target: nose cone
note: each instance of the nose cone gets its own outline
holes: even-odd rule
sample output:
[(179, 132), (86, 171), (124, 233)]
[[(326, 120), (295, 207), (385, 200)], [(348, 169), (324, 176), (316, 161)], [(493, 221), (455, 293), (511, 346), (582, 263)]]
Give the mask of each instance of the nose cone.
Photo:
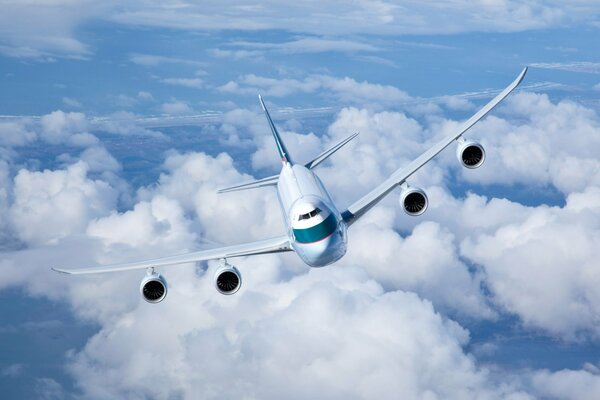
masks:
[(332, 234), (318, 242), (306, 243), (295, 242), (293, 246), (295, 250), (305, 263), (312, 267), (322, 267), (330, 264), (340, 259), (346, 253), (346, 242), (343, 233), (339, 230), (335, 230)]

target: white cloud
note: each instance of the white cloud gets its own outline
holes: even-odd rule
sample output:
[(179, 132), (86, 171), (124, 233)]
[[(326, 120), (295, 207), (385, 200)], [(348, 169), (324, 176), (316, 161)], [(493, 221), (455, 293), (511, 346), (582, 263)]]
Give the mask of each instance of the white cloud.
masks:
[(24, 118), (16, 121), (0, 122), (0, 145), (9, 147), (20, 146), (33, 142), (37, 139), (37, 135), (32, 127), (34, 121)]
[(576, 61), (572, 62), (565, 62), (543, 63), (533, 63), (529, 64), (530, 67), (546, 69), (563, 70), (563, 71), (578, 72), (597, 74), (600, 74), (600, 63), (584, 61)]
[[(456, 324), (436, 314), (430, 304), (409, 293), (397, 292), (386, 294), (359, 269), (334, 267), (316, 270), (282, 283), (274, 281), (272, 257), (265, 258), (262, 263), (248, 260), (248, 281), (254, 285), (234, 298), (216, 297), (210, 287), (210, 272), (188, 282), (178, 281), (170, 301), (153, 308), (140, 303), (135, 311), (109, 323), (72, 360), (69, 368), (86, 397), (119, 397), (132, 392), (166, 398), (174, 396), (193, 397), (201, 386), (205, 398), (255, 397), (263, 399), (280, 398), (283, 391), (293, 398), (381, 398), (392, 392), (403, 398), (420, 398), (435, 396), (452, 399), (469, 397), (506, 398), (515, 393), (513, 389), (496, 387), (489, 378), (488, 372), (477, 368), (472, 359), (462, 352), (462, 346), (468, 339), (468, 334)], [(163, 310), (161, 321), (170, 329), (148, 329), (158, 308)], [(152, 388), (142, 382), (159, 383)]]
[(238, 41), (229, 44), (230, 46), (273, 51), (290, 54), (299, 53), (344, 52), (371, 52), (380, 51), (381, 49), (369, 44), (356, 41), (315, 37), (305, 37), (286, 42), (277, 43)]
[(270, 2), (255, 6), (233, 3), (229, 9), (224, 9), (219, 2), (204, 2), (202, 6), (189, 4), (184, 7), (176, 7), (155, 2), (145, 2), (145, 9), (133, 7), (116, 11), (111, 18), (120, 23), (190, 30), (220, 30), (224, 29), (245, 30), (281, 29), (318, 35), (379, 34), (434, 34), (479, 31), (490, 32), (507, 32), (537, 29), (572, 23), (593, 23), (598, 15), (597, 4), (592, 1), (582, 1), (572, 5), (554, 1), (548, 2), (535, 1), (525, 4), (514, 1), (494, 2), (474, 2), (458, 1), (450, 3), (438, 1), (417, 4), (403, 1), (393, 3), (385, 2), (361, 2), (351, 3), (334, 1), (319, 5), (318, 9), (303, 3), (285, 4)]
[(600, 392), (600, 377), (597, 367), (592, 366), (591, 370), (570, 370), (566, 369), (553, 372), (546, 370), (532, 372), (530, 377), (531, 383), (539, 395), (545, 398), (552, 398), (561, 399), (574, 398), (582, 400), (594, 400)]
[(547, 330), (552, 334), (571, 339), (590, 334), (597, 338), (600, 334), (600, 322), (597, 317), (599, 300), (595, 289), (600, 283), (600, 277), (595, 272), (595, 261), (600, 255), (599, 227), (600, 223), (600, 189), (594, 187), (580, 193), (570, 195), (564, 208), (542, 206), (529, 210), (525, 217), (503, 225), (488, 233), (466, 240), (462, 247), (462, 254), (485, 268), (488, 285), (497, 303), (510, 312), (517, 313), (526, 325)]
[(345, 103), (357, 104), (394, 104), (411, 100), (410, 96), (404, 92), (390, 85), (373, 84), (366, 81), (360, 82), (348, 77), (340, 78), (324, 75), (311, 75), (302, 80), (287, 78), (269, 78), (251, 74), (240, 77), (237, 82), (231, 81), (217, 89), (223, 92), (249, 94), (261, 93), (266, 97), (283, 97), (298, 93), (313, 93), (320, 92), (322, 96), (323, 91), (327, 94), (331, 93), (336, 98)]
[(73, 134), (84, 133), (88, 127), (88, 123), (84, 114), (76, 112), (70, 112), (66, 113), (60, 110), (45, 115), (40, 118), (41, 129), (41, 138), (52, 144), (56, 144), (63, 143), (69, 139)]
[(202, 79), (196, 78), (166, 78), (161, 80), (161, 82), (172, 85), (182, 86), (187, 87), (199, 89), (203, 88), (204, 84)]
[(140, 65), (148, 67), (153, 67), (162, 64), (180, 64), (194, 66), (203, 66), (205, 63), (199, 61), (179, 58), (175, 57), (168, 57), (160, 55), (142, 54), (135, 53), (137, 54), (131, 54), (129, 58), (131, 62)]
[(173, 100), (173, 101), (161, 104), (161, 111), (166, 114), (183, 114), (190, 113), (194, 110), (184, 101)]
[[(92, 20), (107, 21), (136, 26), (146, 26), (190, 31), (251, 30), (283, 30), (322, 37), (302, 37), (291, 41), (282, 51), (295, 52), (340, 50), (345, 51), (372, 51), (372, 46), (346, 37), (356, 35), (449, 34), (467, 32), (510, 32), (549, 28), (571, 24), (595, 25), (599, 12), (595, 1), (584, 0), (571, 4), (556, 1), (544, 2), (537, 0), (524, 4), (515, 0), (499, 2), (481, 1), (477, 2), (457, 1), (451, 3), (439, 1), (420, 3), (402, 1), (393, 3), (360, 1), (350, 4), (339, 0), (321, 4), (317, 9), (305, 3), (286, 4), (271, 2), (253, 6), (237, 1), (224, 8), (220, 1), (205, 1), (201, 4), (132, 0), (124, 2), (104, 2), (59, 0), (53, 1), (34, 1), (5, 3), (0, 18), (0, 52), (6, 56), (51, 61), (56, 57), (86, 58), (92, 53), (89, 46), (76, 37), (79, 28)], [(198, 61), (143, 54), (133, 54), (130, 60), (141, 65), (152, 66), (166, 62), (199, 65)], [(231, 52), (235, 56), (241, 56), (240, 50)]]
[(52, 242), (67, 236), (84, 232), (87, 220), (107, 214), (116, 204), (117, 192), (105, 182), (98, 180), (94, 181), (87, 178), (88, 167), (85, 163), (79, 162), (64, 170), (36, 172), (32, 172), (24, 169), (19, 171), (14, 180), (14, 202), (10, 209), (10, 218), (19, 238), (28, 244), (37, 245)]
[(82, 104), (76, 99), (68, 97), (63, 97), (62, 100), (63, 104), (69, 107), (76, 108), (81, 108), (82, 106)]

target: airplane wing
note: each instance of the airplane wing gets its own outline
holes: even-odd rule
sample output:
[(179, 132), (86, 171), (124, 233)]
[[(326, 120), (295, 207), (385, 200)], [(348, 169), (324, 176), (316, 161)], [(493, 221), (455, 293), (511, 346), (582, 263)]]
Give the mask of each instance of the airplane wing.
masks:
[(242, 244), (210, 249), (179, 255), (143, 261), (78, 269), (72, 269), (52, 268), (53, 271), (69, 274), (89, 274), (109, 272), (115, 272), (133, 270), (203, 261), (234, 257), (292, 251), (288, 236), (281, 236), (274, 238)]
[(402, 184), (413, 174), (429, 161), (453, 142), (459, 138), (477, 122), (481, 119), (514, 90), (522, 81), (527, 71), (527, 67), (525, 67), (511, 84), (469, 119), (461, 125), (457, 131), (446, 137), (432, 147), (406, 166), (398, 169), (387, 179), (370, 192), (351, 205), (341, 214), (349, 226), (386, 196), (394, 188)]
[(235, 191), (244, 190), (263, 187), (270, 186), (276, 186), (280, 175), (274, 175), (251, 182), (242, 183), (231, 187), (220, 189), (216, 193), (225, 193)]

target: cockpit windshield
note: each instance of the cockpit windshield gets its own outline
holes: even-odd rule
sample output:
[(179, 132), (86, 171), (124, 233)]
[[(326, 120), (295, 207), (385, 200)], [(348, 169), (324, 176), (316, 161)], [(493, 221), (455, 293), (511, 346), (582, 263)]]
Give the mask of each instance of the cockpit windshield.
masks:
[(313, 217), (314, 217), (322, 212), (322, 210), (318, 208), (316, 208), (308, 213), (307, 213), (299, 215), (298, 220), (300, 221), (312, 218)]

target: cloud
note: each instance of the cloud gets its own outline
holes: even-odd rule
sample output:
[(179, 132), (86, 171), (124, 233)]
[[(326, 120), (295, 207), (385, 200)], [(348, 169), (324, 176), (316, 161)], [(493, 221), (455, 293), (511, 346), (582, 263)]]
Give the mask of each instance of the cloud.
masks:
[(66, 113), (60, 110), (45, 115), (40, 118), (41, 129), (41, 138), (52, 144), (57, 144), (62, 143), (69, 139), (73, 135), (79, 133), (83, 133), (88, 129), (88, 124), (85, 116), (83, 113), (71, 112)]
[(206, 64), (200, 61), (185, 59), (174, 57), (168, 57), (160, 55), (143, 54), (135, 53), (129, 56), (129, 60), (134, 63), (140, 65), (147, 67), (152, 67), (157, 66), (163, 64), (180, 64), (194, 66), (202, 66)]
[(360, 82), (348, 77), (338, 78), (325, 75), (311, 75), (302, 80), (286, 78), (279, 79), (258, 76), (253, 74), (241, 76), (237, 82), (231, 81), (222, 86), (218, 87), (218, 91), (230, 93), (252, 94), (261, 93), (265, 96), (276, 97), (283, 97), (298, 93), (310, 93), (321, 92), (330, 93), (337, 99), (346, 103), (354, 103), (358, 102), (362, 104), (373, 102), (395, 103), (409, 100), (411, 98), (406, 93), (390, 85), (373, 84), (366, 81)]
[(66, 236), (84, 232), (88, 219), (105, 215), (116, 206), (117, 193), (105, 182), (98, 180), (94, 181), (87, 178), (88, 167), (84, 162), (79, 162), (70, 166), (65, 170), (34, 172), (23, 169), (19, 171), (14, 180), (14, 202), (10, 208), (9, 215), (19, 239), (31, 245), (38, 245), (55, 241)]
[(524, 218), (509, 222), (493, 231), (467, 240), (463, 243), (462, 254), (485, 268), (488, 285), (497, 303), (510, 312), (518, 314), (525, 325), (543, 329), (571, 340), (588, 335), (599, 337), (600, 326), (596, 317), (598, 300), (595, 289), (600, 282), (594, 271), (599, 247), (600, 208), (596, 205), (600, 197), (600, 188), (594, 187), (583, 192), (570, 194), (564, 207), (539, 207), (528, 210)]
[(173, 100), (173, 101), (161, 104), (161, 111), (166, 114), (182, 114), (191, 113), (192, 109), (187, 103), (183, 101)]
[(69, 107), (76, 108), (81, 108), (82, 106), (82, 104), (77, 100), (73, 98), (67, 97), (63, 97), (62, 100), (63, 104)]
[(531, 67), (544, 69), (563, 70), (561, 71), (578, 72), (586, 73), (599, 74), (600, 72), (600, 63), (583, 61), (577, 62), (565, 62), (543, 63), (532, 63), (528, 65)]
[(392, 35), (457, 33), (477, 31), (490, 32), (511, 32), (546, 28), (568, 23), (593, 24), (598, 14), (596, 4), (591, 1), (579, 2), (575, 5), (565, 5), (561, 3), (535, 1), (525, 5), (515, 1), (477, 3), (458, 1), (450, 4), (443, 2), (430, 2), (417, 4), (405, 2), (388, 3), (384, 2), (358, 2), (350, 5), (345, 2), (336, 1), (321, 5), (317, 10), (301, 3), (283, 6), (277, 3), (270, 3), (258, 6), (250, 6), (243, 4), (232, 4), (231, 8), (224, 10), (218, 2), (206, 2), (201, 6), (188, 4), (184, 7), (174, 7), (155, 2), (145, 2), (145, 9), (132, 7), (115, 11), (111, 18), (119, 23), (189, 30), (255, 30), (280, 29), (316, 35), (341, 36), (352, 34), (387, 34)]
[(339, 52), (371, 52), (380, 51), (381, 49), (369, 44), (356, 41), (339, 39), (332, 39), (316, 37), (304, 37), (295, 40), (279, 43), (255, 42), (242, 41), (230, 42), (230, 46), (245, 48), (280, 52), (285, 54), (306, 53)]
[[(487, 371), (477, 368), (472, 359), (462, 352), (462, 346), (469, 337), (465, 330), (435, 313), (430, 304), (413, 294), (400, 292), (384, 293), (359, 269), (342, 269), (338, 267), (312, 271), (283, 283), (273, 283), (273, 258), (264, 258), (262, 265), (251, 261), (248, 274), (254, 288), (243, 291), (235, 298), (215, 297), (210, 289), (211, 271), (187, 284), (181, 281), (173, 293), (172, 302), (159, 305), (164, 311), (162, 320), (170, 329), (148, 329), (147, 323), (155, 319), (155, 309), (140, 303), (137, 311), (109, 324), (71, 359), (69, 370), (79, 383), (85, 397), (119, 397), (132, 392), (164, 398), (172, 396), (193, 397), (200, 386), (206, 398), (250, 396), (263, 399), (279, 398), (284, 390), (294, 398), (320, 397), (335, 398), (380, 398), (391, 392), (406, 398), (419, 398), (433, 394), (446, 398), (482, 397), (501, 398), (515, 393), (513, 389), (496, 387), (489, 378)], [(157, 390), (141, 383), (148, 379), (160, 383)], [(133, 374), (146, 379), (129, 379)]]
[[(0, 53), (6, 56), (51, 61), (57, 57), (86, 58), (92, 54), (92, 48), (77, 37), (81, 27), (94, 20), (133, 26), (145, 26), (190, 31), (220, 31), (224, 30), (249, 31), (282, 30), (305, 35), (288, 43), (282, 51), (291, 52), (338, 51), (372, 51), (372, 45), (346, 38), (353, 35), (413, 35), (452, 34), (468, 32), (514, 32), (563, 26), (569, 24), (592, 26), (597, 23), (598, 5), (590, 0), (569, 4), (536, 0), (526, 4), (513, 0), (501, 2), (473, 2), (459, 1), (450, 3), (437, 1), (418, 4), (404, 1), (392, 3), (363, 1), (350, 4), (339, 0), (320, 5), (318, 9), (302, 3), (290, 5), (273, 2), (253, 6), (237, 1), (225, 10), (219, 1), (206, 1), (201, 4), (167, 4), (154, 0), (149, 1), (131, 0), (124, 2), (103, 2), (58, 0), (54, 1), (33, 1), (4, 4), (0, 24), (4, 28), (0, 33)], [(162, 63), (201, 64), (197, 61), (143, 54), (133, 54), (130, 61), (146, 66), (154, 66)], [(242, 53), (232, 51), (233, 57), (239, 57)]]
[(0, 25), (2, 29), (0, 33), (0, 53), (8, 57), (25, 58), (44, 61), (52, 61), (54, 57), (86, 58), (91, 54), (90, 48), (74, 36), (77, 28), (90, 18), (104, 14), (105, 6), (91, 1), (65, 1), (36, 1), (3, 3), (0, 18)]
[(196, 78), (166, 78), (161, 80), (161, 82), (172, 85), (182, 86), (186, 87), (199, 89), (203, 88), (204, 84), (202, 79)]
[(37, 135), (33, 128), (33, 121), (27, 118), (23, 118), (15, 121), (0, 122), (0, 145), (9, 147), (18, 146), (22, 146), (37, 140)]

